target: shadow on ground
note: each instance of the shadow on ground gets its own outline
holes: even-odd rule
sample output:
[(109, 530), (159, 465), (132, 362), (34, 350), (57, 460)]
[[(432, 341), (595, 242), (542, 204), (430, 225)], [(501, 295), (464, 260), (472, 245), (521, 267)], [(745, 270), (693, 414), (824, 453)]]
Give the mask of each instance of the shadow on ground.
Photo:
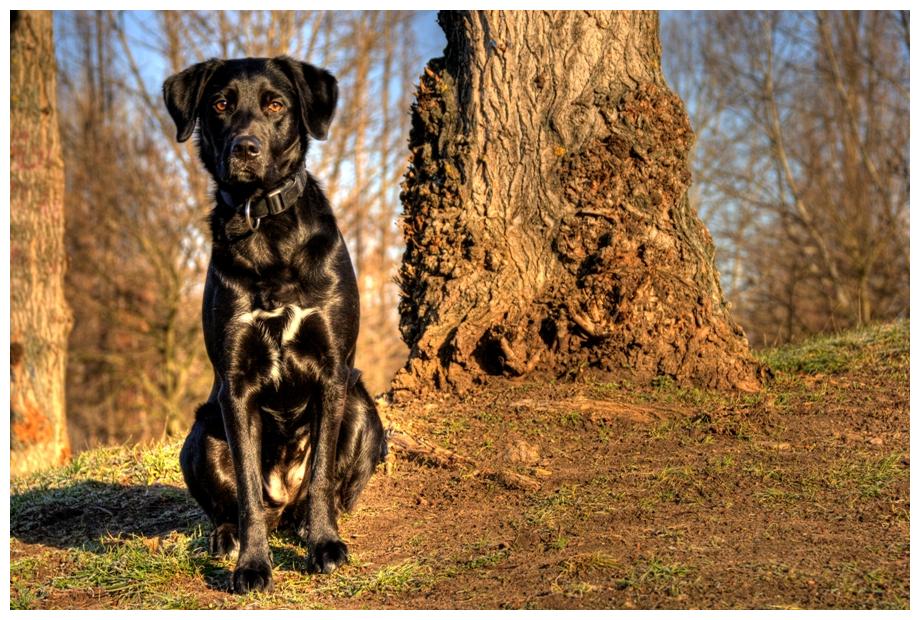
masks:
[[(102, 554), (112, 552), (112, 543), (104, 538), (123, 539), (135, 536), (168, 538), (172, 533), (185, 534), (189, 550), (194, 554), (208, 589), (224, 592), (230, 592), (230, 573), (225, 564), (206, 552), (207, 539), (200, 534), (209, 530), (205, 515), (184, 488), (165, 484), (139, 485), (86, 480), (62, 487), (29, 490), (11, 495), (11, 535), (20, 542), (66, 549), (76, 549)], [(275, 533), (271, 547), (277, 567), (307, 573), (309, 565), (307, 555), (296, 535), (286, 529)]]
[(22, 542), (65, 548), (83, 548), (89, 543), (95, 543), (104, 535), (118, 536), (125, 535), (156, 536), (175, 531), (189, 533), (206, 519), (186, 490), (179, 487), (164, 484), (134, 485), (87, 480), (62, 487), (29, 490), (11, 495), (10, 518), (11, 535)]

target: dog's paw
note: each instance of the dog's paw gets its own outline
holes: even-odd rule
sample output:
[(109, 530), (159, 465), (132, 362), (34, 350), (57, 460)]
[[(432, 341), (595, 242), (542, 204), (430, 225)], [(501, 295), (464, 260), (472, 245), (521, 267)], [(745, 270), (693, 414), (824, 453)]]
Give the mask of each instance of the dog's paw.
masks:
[(259, 592), (263, 591), (270, 592), (273, 588), (272, 572), (270, 563), (264, 560), (250, 560), (243, 562), (239, 562), (232, 576), (232, 589), (234, 593), (243, 594), (250, 592)]
[(340, 566), (348, 562), (348, 550), (346, 545), (340, 540), (335, 539), (333, 540), (323, 541), (310, 546), (310, 557), (308, 565), (309, 572), (322, 573), (330, 573)]
[(219, 557), (231, 556), (239, 552), (239, 542), (236, 525), (225, 523), (215, 528), (211, 533), (209, 537), (209, 552), (213, 555)]

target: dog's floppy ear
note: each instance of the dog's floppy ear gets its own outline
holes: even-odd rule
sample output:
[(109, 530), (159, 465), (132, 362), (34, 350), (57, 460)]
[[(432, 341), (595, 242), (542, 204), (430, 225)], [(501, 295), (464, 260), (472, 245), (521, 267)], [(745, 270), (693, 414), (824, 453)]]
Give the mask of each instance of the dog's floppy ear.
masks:
[(300, 101), (301, 120), (303, 125), (311, 136), (319, 140), (327, 139), (329, 125), (333, 119), (338, 97), (338, 87), (336, 79), (327, 71), (286, 56), (281, 56), (274, 59), (291, 80), (297, 90)]
[(191, 136), (194, 130), (197, 116), (197, 110), (207, 82), (222, 62), (216, 59), (211, 59), (191, 66), (182, 71), (167, 78), (163, 85), (163, 94), (167, 108), (177, 127), (177, 142), (184, 142)]

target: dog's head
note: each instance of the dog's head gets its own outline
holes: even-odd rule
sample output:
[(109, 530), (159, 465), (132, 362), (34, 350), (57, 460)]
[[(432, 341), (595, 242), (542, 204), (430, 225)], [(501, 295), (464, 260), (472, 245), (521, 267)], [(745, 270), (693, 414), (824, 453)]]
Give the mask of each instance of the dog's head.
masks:
[(196, 64), (168, 78), (162, 86), (166, 105), (177, 127), (177, 140), (182, 143), (193, 134), (197, 122), (199, 130), (198, 149), (204, 165), (220, 186), (226, 187), (241, 186), (270, 187), (303, 165), (310, 137), (325, 140), (334, 113), (338, 95), (337, 81), (329, 72), (285, 56), (273, 58), (253, 58), (230, 60), (210, 60)]

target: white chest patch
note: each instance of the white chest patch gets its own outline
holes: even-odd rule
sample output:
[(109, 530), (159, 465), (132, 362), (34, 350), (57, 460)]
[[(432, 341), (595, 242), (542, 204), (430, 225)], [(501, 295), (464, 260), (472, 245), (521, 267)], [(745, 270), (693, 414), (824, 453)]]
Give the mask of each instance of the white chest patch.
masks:
[(282, 343), (287, 342), (295, 337), (298, 332), (303, 319), (313, 314), (317, 311), (316, 308), (304, 308), (296, 306), (291, 306), (293, 311), (293, 315), (285, 327), (282, 336)]
[(282, 378), (282, 366), (284, 355), (284, 345), (296, 337), (304, 319), (317, 312), (317, 307), (302, 307), (290, 304), (270, 310), (258, 309), (239, 315), (236, 320), (240, 323), (251, 326), (256, 330), (264, 345), (271, 364), (269, 374), (271, 381), (277, 386)]
[(293, 339), (297, 334), (303, 319), (317, 312), (317, 307), (302, 307), (289, 304), (270, 310), (256, 309), (238, 316), (238, 321), (245, 324), (254, 325), (283, 317), (286, 319), (281, 334), (281, 343), (283, 344)]

